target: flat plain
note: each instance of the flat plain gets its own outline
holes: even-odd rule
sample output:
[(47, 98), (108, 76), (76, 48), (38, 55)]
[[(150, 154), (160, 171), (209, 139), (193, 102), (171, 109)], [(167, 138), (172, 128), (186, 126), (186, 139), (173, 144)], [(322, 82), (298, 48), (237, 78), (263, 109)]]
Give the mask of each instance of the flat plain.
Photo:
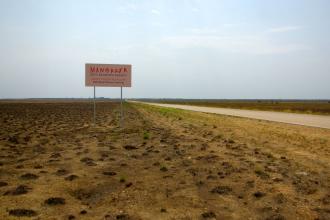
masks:
[(330, 219), (330, 130), (243, 118), (194, 112), (153, 106), (136, 103), (125, 103), (125, 119), (122, 127), (119, 126), (120, 104), (112, 102), (97, 102), (97, 125), (92, 125), (93, 105), (88, 102), (17, 102), (0, 102), (0, 219)]

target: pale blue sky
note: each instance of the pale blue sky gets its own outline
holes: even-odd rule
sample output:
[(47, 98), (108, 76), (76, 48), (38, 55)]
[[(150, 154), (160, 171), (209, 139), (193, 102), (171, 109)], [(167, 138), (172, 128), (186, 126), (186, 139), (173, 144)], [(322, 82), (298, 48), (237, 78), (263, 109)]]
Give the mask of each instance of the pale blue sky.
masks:
[[(134, 1), (116, 0), (111, 1), (57, 0), (0, 0), (0, 98), (57, 97), (92, 97), (92, 88), (84, 87), (84, 63), (89, 62), (133, 64), (133, 87), (124, 90), (125, 97), (220, 98), (259, 98), (330, 99), (330, 1), (326, 0), (177, 0)], [(118, 88), (97, 88), (97, 96), (118, 97), (120, 93)]]

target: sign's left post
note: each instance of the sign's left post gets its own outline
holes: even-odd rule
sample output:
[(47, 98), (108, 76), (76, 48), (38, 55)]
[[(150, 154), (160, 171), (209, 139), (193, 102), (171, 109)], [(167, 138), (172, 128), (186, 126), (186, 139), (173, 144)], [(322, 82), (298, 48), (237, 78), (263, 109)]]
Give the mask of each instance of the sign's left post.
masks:
[(96, 119), (96, 109), (95, 96), (96, 98), (95, 89), (95, 85), (94, 87), (94, 96), (93, 100), (94, 104), (94, 109), (93, 122), (94, 126), (95, 125)]

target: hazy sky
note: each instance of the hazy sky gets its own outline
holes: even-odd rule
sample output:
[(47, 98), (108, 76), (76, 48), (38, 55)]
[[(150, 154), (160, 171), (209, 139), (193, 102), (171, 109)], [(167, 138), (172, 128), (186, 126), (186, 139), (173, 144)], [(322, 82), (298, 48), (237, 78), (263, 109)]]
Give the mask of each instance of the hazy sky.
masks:
[[(124, 89), (124, 96), (129, 97), (214, 98), (330, 98), (330, 0), (178, 0), (139, 0), (133, 1), (117, 0), (91, 1), (75, 0), (0, 0), (0, 98), (55, 97), (90, 97), (94, 93), (91, 87), (85, 87), (84, 64), (88, 62), (132, 64), (133, 87)], [(97, 88), (97, 96), (118, 97), (120, 93), (120, 88)]]

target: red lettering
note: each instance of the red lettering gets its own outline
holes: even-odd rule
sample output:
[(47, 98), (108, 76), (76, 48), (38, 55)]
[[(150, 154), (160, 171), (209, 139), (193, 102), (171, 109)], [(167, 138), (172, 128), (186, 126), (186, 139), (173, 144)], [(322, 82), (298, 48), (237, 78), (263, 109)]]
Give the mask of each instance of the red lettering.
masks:
[(90, 66), (90, 73), (105, 73), (103, 72), (108, 73), (126, 73), (128, 72), (128, 68), (126, 67), (111, 68), (107, 67), (100, 67)]
[(94, 73), (93, 72), (95, 71), (95, 67), (90, 67), (90, 72)]

